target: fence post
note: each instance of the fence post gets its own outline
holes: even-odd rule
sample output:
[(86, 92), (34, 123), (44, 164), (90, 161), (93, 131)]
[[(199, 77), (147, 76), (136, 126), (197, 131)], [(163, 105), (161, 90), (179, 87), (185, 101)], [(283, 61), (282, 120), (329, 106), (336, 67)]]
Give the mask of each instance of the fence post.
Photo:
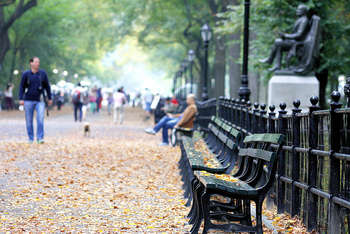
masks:
[[(285, 210), (285, 202), (284, 204), (285, 198), (285, 190), (286, 186), (284, 182), (281, 181), (280, 177), (285, 175), (285, 151), (281, 150), (279, 157), (278, 164), (278, 175), (277, 196), (277, 212), (282, 214)], [(287, 114), (286, 107), (286, 103), (283, 102), (279, 105), (280, 109), (278, 119), (278, 132), (286, 136), (287, 136), (287, 131), (288, 123), (286, 118), (282, 118)]]
[(245, 126), (247, 131), (250, 132), (251, 132), (251, 117), (250, 113), (251, 109), (251, 105), (252, 105), (250, 101), (248, 100), (246, 104), (246, 126)]
[(349, 107), (350, 109), (350, 76), (348, 76), (346, 80), (346, 83), (344, 87), (344, 91), (345, 95), (347, 98), (347, 107)]
[(256, 101), (254, 104), (254, 105), (252, 125), (253, 125), (252, 128), (252, 133), (258, 133), (259, 129), (259, 115), (258, 117), (259, 109), (259, 105)]
[(229, 122), (232, 123), (233, 123), (234, 113), (234, 108), (233, 110), (234, 106), (234, 101), (233, 99), (229, 99)]
[(276, 113), (274, 112), (275, 110), (275, 105), (270, 105), (269, 108), (270, 112), (269, 113), (269, 133), (274, 133), (276, 132), (275, 123), (275, 119)]
[(340, 142), (341, 138), (340, 135), (340, 131), (342, 128), (343, 119), (342, 121), (342, 114), (336, 113), (337, 109), (341, 108), (342, 105), (339, 101), (341, 96), (338, 91), (333, 91), (331, 95), (332, 101), (330, 105), (330, 134), (329, 138), (330, 144), (330, 157), (329, 180), (329, 193), (331, 194), (331, 198), (329, 202), (328, 213), (328, 233), (332, 234), (338, 233), (341, 228), (342, 218), (340, 213), (340, 207), (332, 202), (332, 198), (340, 194), (340, 161), (332, 156), (333, 154), (340, 151)]
[(246, 108), (246, 100), (242, 99), (241, 101), (240, 110), (240, 126), (241, 128), (246, 130), (245, 125), (246, 117), (245, 119), (246, 115), (245, 117), (245, 111), (244, 111)]
[[(309, 130), (308, 135), (309, 139), (309, 145), (308, 160), (309, 170), (307, 182), (310, 187), (316, 187), (317, 169), (317, 156), (311, 153), (311, 149), (317, 149), (318, 143), (318, 117), (313, 114), (314, 111), (320, 110), (320, 107), (317, 105), (319, 100), (317, 96), (310, 97), (311, 106), (309, 108)], [(316, 230), (317, 226), (317, 217), (318, 209), (317, 211), (318, 201), (318, 197), (309, 191), (308, 190), (307, 211), (308, 216), (307, 221), (307, 227), (308, 231)]]
[(237, 114), (238, 112), (237, 111), (238, 99), (234, 99), (233, 102), (233, 108), (234, 112), (233, 117), (233, 123), (237, 126), (238, 117)]
[(267, 122), (266, 115), (267, 111), (265, 110), (266, 108), (266, 104), (261, 104), (260, 107), (261, 108), (260, 115), (260, 122), (259, 133), (267, 133)]
[[(294, 108), (292, 110), (292, 141), (293, 145), (292, 156), (292, 180), (295, 181), (299, 181), (300, 175), (300, 155), (299, 153), (295, 151), (295, 147), (299, 147), (300, 145), (300, 117), (296, 115), (301, 112), (301, 109), (299, 109), (300, 104), (300, 100), (295, 100), (293, 103)], [(291, 214), (292, 216), (299, 215), (300, 213), (301, 202), (301, 198), (300, 189), (293, 184), (292, 185), (292, 201)]]
[[(275, 107), (274, 105), (270, 105), (269, 108), (270, 112), (268, 114), (268, 120), (269, 121), (265, 120), (265, 125), (262, 126), (265, 126), (265, 130), (268, 128), (268, 129), (269, 130), (264, 132), (275, 133), (274, 120), (275, 122), (275, 113), (276, 115), (275, 111), (274, 113)], [(266, 201), (266, 205), (267, 209), (272, 209), (275, 201), (275, 186), (273, 186), (268, 193)], [(266, 110), (265, 113), (266, 115)], [(268, 127), (267, 126), (268, 124)]]

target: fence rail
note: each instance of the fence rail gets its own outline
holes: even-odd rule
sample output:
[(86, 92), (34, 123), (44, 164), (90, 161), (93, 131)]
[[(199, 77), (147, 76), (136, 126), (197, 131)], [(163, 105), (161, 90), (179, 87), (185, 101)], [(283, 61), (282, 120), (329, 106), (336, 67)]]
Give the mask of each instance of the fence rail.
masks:
[(320, 110), (317, 96), (310, 99), (311, 105), (306, 113), (299, 109), (300, 101), (294, 101), (291, 113), (286, 112), (286, 103), (281, 103), (278, 112), (274, 106), (270, 106), (268, 112), (266, 104), (260, 104), (225, 98), (213, 99), (202, 103), (198, 103), (199, 115), (197, 123), (202, 130), (206, 130), (211, 116), (216, 115), (231, 123), (245, 135), (268, 132), (273, 133), (281, 133), (286, 135), (287, 142), (279, 156), (278, 173), (276, 177), (275, 189), (271, 191), (267, 201), (268, 205), (275, 204), (279, 213), (288, 212), (293, 216), (298, 215), (307, 226), (309, 231), (316, 230), (321, 233), (349, 233), (350, 229), (350, 110), (350, 101), (345, 109), (340, 102), (340, 92), (334, 91), (331, 96), (332, 101), (329, 110)]

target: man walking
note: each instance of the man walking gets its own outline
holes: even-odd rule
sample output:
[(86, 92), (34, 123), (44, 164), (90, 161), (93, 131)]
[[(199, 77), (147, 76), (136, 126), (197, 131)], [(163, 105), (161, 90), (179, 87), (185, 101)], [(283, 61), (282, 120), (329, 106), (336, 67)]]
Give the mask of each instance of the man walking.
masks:
[(27, 132), (29, 139), (29, 143), (32, 143), (34, 141), (33, 120), (34, 110), (36, 111), (37, 125), (37, 142), (40, 144), (44, 143), (44, 120), (45, 104), (44, 99), (46, 98), (49, 100), (48, 105), (52, 104), (51, 94), (51, 90), (47, 75), (45, 71), (39, 69), (40, 61), (38, 57), (34, 57), (30, 59), (30, 70), (25, 71), (22, 75), (19, 92), (20, 105), (24, 105)]

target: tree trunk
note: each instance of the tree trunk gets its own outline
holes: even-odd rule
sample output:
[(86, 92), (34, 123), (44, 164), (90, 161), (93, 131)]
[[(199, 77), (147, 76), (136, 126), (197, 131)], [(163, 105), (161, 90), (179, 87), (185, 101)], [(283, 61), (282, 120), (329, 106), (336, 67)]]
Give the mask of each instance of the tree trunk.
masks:
[(326, 109), (327, 108), (326, 101), (326, 89), (328, 81), (328, 69), (325, 69), (320, 72), (321, 73), (316, 73), (316, 76), (320, 83), (319, 98), (319, 104), (322, 109)]
[(229, 54), (227, 57), (227, 61), (229, 66), (230, 90), (230, 97), (233, 98), (239, 98), (239, 97), (238, 93), (241, 81), (241, 65), (238, 61), (240, 57), (241, 48), (240, 45), (240, 36), (241, 38), (240, 32), (238, 32), (228, 36), (229, 40), (228, 42)]
[(37, 0), (31, 0), (25, 3), (25, 1), (24, 0), (20, 0), (15, 9), (10, 16), (6, 19), (5, 17), (4, 10), (4, 6), (6, 6), (16, 2), (17, 1), (13, 1), (9, 0), (5, 1), (3, 6), (2, 7), (0, 3), (0, 65), (1, 67), (3, 63), (6, 55), (9, 50), (10, 46), (10, 42), (8, 34), (8, 31), (15, 21), (21, 17), (24, 13), (33, 7), (37, 6)]
[(10, 42), (7, 31), (5, 32), (0, 32), (0, 65), (2, 70), (2, 65), (6, 55), (9, 50), (10, 46)]
[[(211, 87), (212, 92), (214, 97), (224, 96), (225, 94), (225, 86), (226, 64), (226, 37), (217, 37), (214, 39), (215, 47), (215, 53), (213, 70), (212, 74), (215, 81), (214, 87)], [(226, 0), (224, 1), (215, 1), (211, 0), (213, 1), (209, 1), (209, 6), (211, 10), (213, 15), (215, 15), (220, 12), (224, 12), (227, 11), (227, 7), (229, 3), (230, 2)], [(215, 23), (216, 25), (216, 23), (221, 21), (221, 19), (217, 17), (214, 17)], [(211, 80), (210, 78), (209, 82), (211, 85)]]
[(215, 41), (215, 57), (213, 71), (213, 78), (215, 79), (215, 83), (213, 89), (214, 89), (213, 96), (215, 97), (224, 96), (225, 94), (225, 84), (226, 64), (226, 54), (225, 37), (221, 37), (223, 38), (217, 38)]
[(16, 59), (17, 51), (18, 51), (17, 47), (14, 47), (13, 50), (12, 59), (10, 73), (9, 78), (9, 82), (12, 83), (13, 79), (14, 72), (16, 65)]

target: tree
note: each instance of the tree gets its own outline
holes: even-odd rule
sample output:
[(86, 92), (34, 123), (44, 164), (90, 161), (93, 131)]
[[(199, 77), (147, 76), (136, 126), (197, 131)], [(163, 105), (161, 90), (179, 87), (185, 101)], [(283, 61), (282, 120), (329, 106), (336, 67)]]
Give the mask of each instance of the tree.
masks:
[(0, 4), (0, 65), (2, 65), (7, 52), (10, 48), (10, 41), (8, 33), (9, 30), (15, 21), (19, 19), (26, 12), (37, 5), (37, 0), (30, 0), (25, 2), (25, 0), (20, 0), (16, 7), (8, 17), (6, 17), (6, 15), (4, 7), (10, 6), (15, 3), (15, 1), (11, 1), (7, 0), (8, 1), (2, 1)]

